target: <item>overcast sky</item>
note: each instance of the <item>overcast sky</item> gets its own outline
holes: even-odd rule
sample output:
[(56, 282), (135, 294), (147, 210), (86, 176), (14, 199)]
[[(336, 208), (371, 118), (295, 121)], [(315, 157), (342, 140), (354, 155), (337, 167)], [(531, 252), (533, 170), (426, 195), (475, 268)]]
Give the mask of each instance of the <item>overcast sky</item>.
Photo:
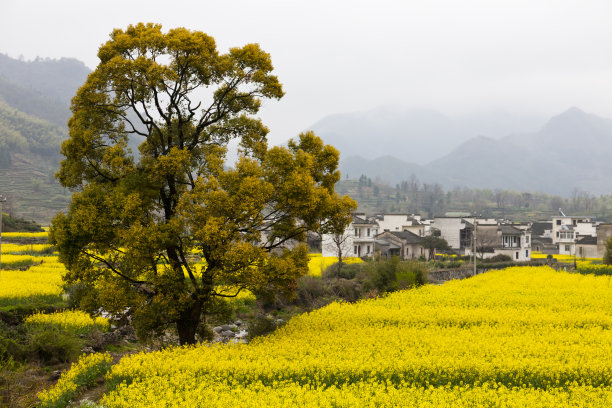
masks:
[(278, 142), (291, 137), (328, 114), (369, 109), (382, 105), (432, 108), (451, 115), (495, 110), (551, 116), (575, 105), (589, 112), (612, 118), (612, 1), (520, 1), (434, 1), (351, 1), (339, 0), (279, 1), (257, 0), (203, 1), (56, 0), (52, 1), (0, 0), (0, 51), (14, 57), (75, 57), (93, 69), (97, 64), (97, 51), (113, 28), (122, 28), (137, 22), (159, 22), (166, 29), (179, 26), (203, 31), (214, 37), (220, 50), (255, 42), (270, 54), (286, 93), (284, 99), (267, 103), (260, 115), (272, 131), (272, 142)]

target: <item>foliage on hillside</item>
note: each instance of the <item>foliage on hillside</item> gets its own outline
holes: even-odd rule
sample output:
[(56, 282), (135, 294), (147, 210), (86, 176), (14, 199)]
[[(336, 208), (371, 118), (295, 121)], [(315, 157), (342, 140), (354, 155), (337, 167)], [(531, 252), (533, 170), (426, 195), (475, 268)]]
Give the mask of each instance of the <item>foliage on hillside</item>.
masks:
[[(65, 130), (58, 126), (19, 111), (11, 107), (0, 99), (0, 151), (7, 151), (13, 153), (22, 153), (29, 152), (39, 154), (46, 158), (51, 158), (55, 159), (59, 157), (59, 148), (61, 143), (67, 135)], [(0, 164), (6, 166), (11, 164), (6, 162), (6, 157), (2, 156), (5, 162)]]
[(68, 104), (60, 102), (37, 92), (23, 87), (6, 79), (0, 73), (0, 98), (3, 98), (7, 104), (20, 111), (55, 124), (59, 126), (65, 126), (69, 117), (69, 111)]
[(2, 227), (2, 232), (44, 232), (41, 226), (35, 222), (18, 217), (11, 217), (10, 215), (3, 212), (1, 217)]
[(494, 189), (480, 189), (456, 188), (445, 191), (438, 183), (422, 183), (415, 177), (392, 186), (382, 180), (373, 180), (364, 174), (358, 180), (345, 179), (338, 182), (336, 189), (341, 194), (348, 194), (358, 201), (360, 211), (368, 213), (412, 213), (430, 217), (443, 215), (448, 212), (468, 212), (478, 214), (484, 217), (506, 218), (520, 221), (549, 219), (553, 215), (558, 215), (559, 207), (569, 214), (595, 215), (599, 220), (612, 220), (612, 196), (594, 196), (579, 190), (573, 190), (570, 196), (565, 198), (544, 193)]

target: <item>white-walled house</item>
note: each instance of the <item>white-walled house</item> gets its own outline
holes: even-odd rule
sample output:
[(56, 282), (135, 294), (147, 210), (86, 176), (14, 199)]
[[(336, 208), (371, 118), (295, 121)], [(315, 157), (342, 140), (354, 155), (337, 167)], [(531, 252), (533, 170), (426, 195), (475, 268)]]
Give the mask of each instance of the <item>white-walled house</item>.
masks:
[(387, 231), (393, 232), (394, 231), (409, 231), (419, 236), (425, 236), (425, 225), (421, 222), (421, 218), (419, 215), (409, 214), (381, 214), (374, 217), (379, 226), (379, 232), (381, 233)]
[(591, 217), (585, 216), (571, 216), (561, 215), (552, 217), (552, 243), (558, 247), (558, 253), (565, 255), (572, 255), (576, 254), (576, 242), (587, 236), (597, 237), (597, 228)]
[(471, 241), (473, 226), (470, 222), (461, 217), (435, 217), (431, 224), (432, 227), (440, 231), (441, 238), (445, 239), (451, 248), (455, 250), (460, 250), (466, 247), (466, 244)]
[(531, 234), (528, 227), (522, 228), (521, 226), (517, 226), (506, 224), (501, 224), (498, 228), (498, 235), (501, 240), (501, 245), (499, 248), (495, 248), (495, 254), (503, 254), (509, 256), (515, 261), (527, 261), (531, 260)]
[[(476, 239), (476, 256), (482, 258), (491, 258), (497, 255), (504, 255), (508, 256), (514, 261), (527, 261), (531, 260), (531, 234), (528, 226), (497, 223), (481, 224), (477, 223), (475, 235)], [(465, 255), (472, 255), (472, 249), (466, 246)]]

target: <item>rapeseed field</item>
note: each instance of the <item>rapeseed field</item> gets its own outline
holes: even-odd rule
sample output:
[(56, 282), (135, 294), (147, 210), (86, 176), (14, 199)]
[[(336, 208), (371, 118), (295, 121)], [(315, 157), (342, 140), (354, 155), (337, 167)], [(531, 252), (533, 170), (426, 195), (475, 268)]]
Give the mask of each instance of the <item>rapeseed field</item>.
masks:
[(612, 279), (608, 276), (581, 275), (555, 271), (547, 267), (515, 267), (437, 286), (431, 285), (353, 304), (335, 303), (316, 311), (293, 318), (288, 324), (269, 336), (256, 339), (249, 344), (220, 345), (205, 344), (189, 347), (179, 347), (124, 357), (106, 376), (108, 390), (100, 402), (103, 407), (238, 406), (249, 407), (282, 406), (344, 407), (371, 406), (463, 407), (482, 406), (525, 407), (547, 407), (570, 406), (609, 407), (612, 400)]

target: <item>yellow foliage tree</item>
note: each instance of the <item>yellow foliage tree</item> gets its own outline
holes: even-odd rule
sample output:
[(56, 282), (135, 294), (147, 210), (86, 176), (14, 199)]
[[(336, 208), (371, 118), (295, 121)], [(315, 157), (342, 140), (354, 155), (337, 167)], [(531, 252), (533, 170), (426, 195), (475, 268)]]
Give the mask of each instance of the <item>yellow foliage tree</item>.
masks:
[[(70, 138), (61, 145), (64, 158), (57, 176), (61, 183), (75, 191), (68, 212), (56, 216), (49, 234), (68, 270), (67, 282), (82, 282), (94, 290), (96, 299), (109, 311), (121, 311), (129, 306), (141, 335), (175, 324), (182, 344), (194, 342), (201, 323), (214, 307), (216, 299), (235, 295), (244, 288), (259, 293), (292, 292), (297, 278), (306, 273), (308, 260), (305, 242), (307, 231), (332, 232), (348, 224), (356, 202), (333, 191), (338, 178), (338, 150), (325, 144), (310, 131), (283, 147), (268, 148), (266, 140), (267, 128), (255, 116), (263, 98), (282, 98), (282, 87), (274, 74), (270, 56), (254, 44), (232, 49), (226, 54), (219, 54), (212, 38), (201, 32), (179, 28), (163, 33), (160, 25), (140, 24), (112, 32), (110, 40), (99, 49), (100, 63), (74, 97), (71, 108), (73, 114), (69, 122)], [(231, 170), (224, 166), (228, 141), (239, 140), (239, 158)], [(127, 145), (135, 140), (140, 142), (137, 156)], [(236, 288), (236, 293), (218, 290), (220, 286)]]

